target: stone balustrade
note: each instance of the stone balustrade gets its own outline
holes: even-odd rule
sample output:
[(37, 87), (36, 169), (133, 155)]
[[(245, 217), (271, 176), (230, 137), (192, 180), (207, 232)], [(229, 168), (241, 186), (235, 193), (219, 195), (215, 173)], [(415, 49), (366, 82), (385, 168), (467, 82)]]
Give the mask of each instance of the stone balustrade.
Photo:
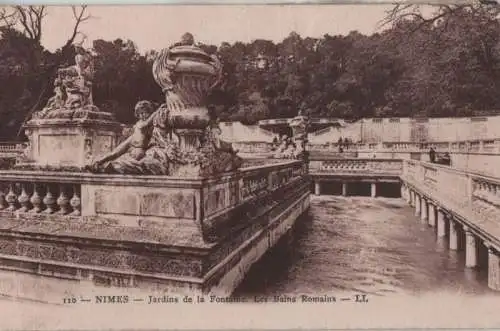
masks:
[[(307, 170), (303, 162), (297, 161), (276, 162), (254, 163), (236, 172), (211, 179), (208, 186), (203, 179), (180, 179), (164, 176), (142, 176), (134, 177), (119, 175), (110, 175), (68, 172), (30, 171), (4, 170), (0, 171), (0, 211), (46, 215), (97, 216), (121, 215), (120, 199), (126, 200), (129, 204), (123, 207), (123, 214), (134, 213), (141, 215), (146, 208), (151, 215), (157, 214), (169, 217), (194, 216), (196, 212), (174, 210), (152, 211), (154, 202), (173, 199), (171, 201), (185, 203), (193, 208), (202, 208), (205, 213), (211, 214), (221, 209), (232, 207), (256, 196), (261, 192), (269, 192), (276, 189), (294, 179), (305, 175)], [(154, 198), (148, 196), (147, 191), (157, 194)], [(203, 194), (205, 201), (195, 202)], [(212, 195), (217, 195), (217, 199), (211, 201)], [(128, 194), (128, 190), (135, 191)]]
[(26, 146), (25, 144), (13, 142), (0, 142), (0, 158), (13, 158), (23, 153)]
[(20, 152), (23, 150), (24, 146), (22, 143), (12, 142), (0, 142), (0, 153), (3, 152)]
[[(424, 162), (411, 160), (404, 160), (401, 178), (403, 183), (402, 194), (408, 203), (416, 208), (415, 213), (423, 222), (427, 223), (432, 227), (437, 226), (437, 238), (448, 236), (450, 250), (459, 250), (465, 248), (465, 267), (472, 268), (480, 266), (478, 250), (486, 249), (488, 254), (488, 263), (481, 266), (488, 268), (488, 286), (492, 289), (500, 291), (500, 180), (495, 178), (472, 172)], [(447, 236), (446, 226), (449, 230)]]
[[(392, 152), (418, 152), (420, 151), (427, 152), (431, 146), (438, 152), (467, 153), (489, 153), (500, 154), (500, 139), (489, 139), (487, 140), (478, 140), (447, 142), (390, 142), (368, 143), (358, 142), (347, 144), (342, 144), (342, 147), (345, 152), (365, 151)], [(233, 147), (243, 153), (267, 153), (272, 152), (273, 143), (263, 142), (240, 141), (238, 142), (233, 142)], [(339, 150), (339, 145), (336, 141), (331, 143), (319, 145), (317, 144), (308, 144), (309, 151), (316, 151), (335, 152)], [(24, 147), (22, 143), (10, 142), (0, 143), (0, 153), (14, 152), (19, 153), (23, 151)]]
[(409, 160), (403, 160), (403, 173), (401, 177), (403, 181), (414, 187), (431, 199), (435, 201), (448, 210), (452, 211), (461, 217), (471, 227), (498, 244), (500, 244), (500, 229), (498, 221), (500, 218), (500, 181), (496, 179), (479, 174), (470, 173), (444, 166)]
[(65, 172), (0, 170), (0, 269), (21, 271), (43, 276), (117, 284), (117, 286), (150, 288), (162, 284), (177, 293), (203, 293), (217, 287), (227, 295), (240, 282), (250, 265), (281, 237), (308, 207), (310, 182), (307, 173), (307, 164), (300, 160), (272, 160), (263, 164), (250, 163), (238, 170), (202, 178), (178, 178), (167, 176), (134, 176)]
[(369, 183), (372, 197), (377, 197), (377, 187), (378, 183), (399, 183), (399, 177), (402, 171), (402, 165), (401, 160), (395, 159), (369, 159), (354, 158), (350, 159), (318, 160), (311, 160), (309, 166), (310, 174), (314, 182), (314, 191), (316, 195), (320, 195), (322, 191), (322, 185), (331, 182), (341, 182), (342, 195), (347, 195), (348, 187), (348, 183)]
[[(349, 151), (368, 152), (372, 151), (383, 152), (427, 152), (432, 147), (438, 152), (463, 153), (489, 153), (500, 154), (500, 139), (490, 139), (488, 140), (478, 140), (447, 142), (390, 142), (368, 143), (353, 143), (346, 145), (342, 145), (344, 151)], [(309, 144), (310, 151), (333, 151), (338, 150), (339, 146), (338, 142), (331, 142), (333, 143), (320, 145)]]
[(349, 159), (326, 160), (310, 160), (310, 166), (311, 172), (326, 173), (353, 173), (376, 174), (392, 174), (398, 177), (402, 170), (402, 164), (400, 160), (394, 159), (367, 159), (355, 158)]
[(232, 144), (234, 149), (235, 149), (242, 153), (271, 153), (273, 150), (273, 145), (272, 143), (262, 142), (233, 142)]
[(16, 180), (0, 183), (0, 211), (38, 214), (39, 213), (51, 215), (50, 214), (81, 216), (81, 186), (78, 184), (41, 182), (44, 176), (37, 176), (28, 181), (24, 176)]

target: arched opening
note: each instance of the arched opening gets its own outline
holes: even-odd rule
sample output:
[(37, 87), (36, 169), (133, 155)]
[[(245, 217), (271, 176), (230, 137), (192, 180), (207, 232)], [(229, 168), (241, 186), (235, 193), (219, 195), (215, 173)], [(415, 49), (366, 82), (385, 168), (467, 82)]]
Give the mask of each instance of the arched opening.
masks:
[(350, 182), (347, 187), (347, 195), (350, 196), (371, 196), (371, 185), (370, 183), (358, 182)]
[(398, 183), (379, 182), (381, 183), (377, 183), (377, 196), (392, 198), (400, 198), (401, 196), (401, 185)]
[(322, 187), (322, 194), (327, 195), (341, 195), (342, 193), (342, 183), (337, 181), (324, 181)]

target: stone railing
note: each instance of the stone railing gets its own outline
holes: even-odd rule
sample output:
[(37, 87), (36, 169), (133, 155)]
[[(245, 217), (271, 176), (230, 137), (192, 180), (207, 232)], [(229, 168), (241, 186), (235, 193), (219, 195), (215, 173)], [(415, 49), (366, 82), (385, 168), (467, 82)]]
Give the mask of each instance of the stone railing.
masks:
[[(353, 143), (346, 145), (342, 144), (343, 151), (351, 151), (366, 152), (370, 151), (385, 152), (427, 152), (432, 147), (438, 152), (463, 153), (489, 153), (500, 154), (500, 139), (490, 139), (486, 140), (478, 140), (447, 142), (390, 142), (368, 143)], [(338, 151), (339, 143), (321, 144), (309, 144), (310, 151)]]
[(189, 179), (164, 176), (135, 176), (113, 175), (66, 172), (0, 170), (0, 212), (7, 216), (46, 219), (72, 218), (76, 217), (91, 221), (96, 220), (104, 221), (123, 226), (138, 226), (138, 220), (145, 223), (171, 219), (192, 219), (203, 223), (210, 222), (210, 218), (226, 210), (233, 209), (263, 194), (267, 195), (276, 190), (306, 176), (307, 168), (303, 161), (280, 161), (245, 167), (237, 171), (227, 173), (208, 179), (197, 178)]
[(4, 171), (0, 171), (0, 209), (2, 213), (11, 212), (48, 215), (54, 214), (62, 216), (64, 215), (77, 216), (81, 216), (81, 189), (82, 177), (70, 174), (58, 173), (50, 174), (38, 172)]
[(182, 178), (167, 176), (142, 176), (95, 174), (71, 172), (0, 170), (0, 250), (2, 271), (21, 271), (31, 275), (71, 280), (71, 290), (67, 290), (63, 281), (57, 300), (67, 291), (73, 291), (77, 281), (86, 280), (90, 284), (134, 288), (160, 288), (179, 293), (203, 293), (215, 286), (225, 296), (229, 295), (251, 265), (292, 226), (298, 216), (306, 210), (309, 204), (310, 185), (306, 162), (297, 160), (268, 160), (266, 164), (252, 165), (210, 177)]
[(395, 159), (368, 159), (355, 158), (351, 159), (323, 160), (322, 161), (316, 160), (310, 160), (310, 168), (311, 172), (330, 173), (352, 173), (375, 174), (391, 174), (397, 176), (399, 176), (402, 171), (402, 161)]
[[(322, 152), (322, 151), (329, 152), (338, 152), (339, 150), (339, 143), (321, 144), (322, 145), (316, 144), (310, 144), (309, 142), (308, 147), (311, 152), (313, 151), (317, 151)], [(352, 143), (351, 143), (346, 145), (342, 143), (342, 149), (346, 152), (354, 152), (360, 150), (366, 149), (366, 148), (371, 146), (374, 150), (377, 145), (377, 144)]]
[(403, 173), (401, 177), (404, 181), (437, 202), (445, 208), (454, 212), (462, 218), (478, 231), (495, 242), (500, 243), (500, 180), (495, 178), (484, 176), (485, 175), (455, 169), (445, 166), (410, 160), (403, 160)]
[(25, 144), (16, 142), (0, 142), (0, 157), (4, 155), (14, 155), (21, 154), (25, 148)]
[(272, 153), (273, 148), (273, 144), (272, 143), (262, 142), (233, 142), (232, 144), (234, 149), (238, 150), (241, 153)]

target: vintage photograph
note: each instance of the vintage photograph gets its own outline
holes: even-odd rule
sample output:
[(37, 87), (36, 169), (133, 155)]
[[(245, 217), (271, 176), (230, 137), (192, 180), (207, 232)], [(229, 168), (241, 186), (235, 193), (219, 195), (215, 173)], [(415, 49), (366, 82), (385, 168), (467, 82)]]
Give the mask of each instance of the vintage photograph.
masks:
[(492, 0), (455, 3), (312, 4), (302, 5), (144, 5), (96, 6), (5, 5), (0, 8), (0, 313), (0, 329), (46, 329), (237, 328), (500, 327), (500, 4)]

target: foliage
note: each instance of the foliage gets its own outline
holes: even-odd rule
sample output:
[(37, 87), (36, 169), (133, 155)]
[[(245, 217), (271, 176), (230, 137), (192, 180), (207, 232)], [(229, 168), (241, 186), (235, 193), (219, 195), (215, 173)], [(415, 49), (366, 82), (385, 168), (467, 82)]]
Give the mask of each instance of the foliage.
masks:
[[(398, 6), (388, 15), (389, 25), (382, 32), (367, 36), (354, 31), (344, 36), (325, 35), (321, 38), (304, 38), (294, 32), (279, 43), (260, 39), (249, 42), (222, 43), (219, 47), (212, 45), (200, 45), (205, 51), (216, 54), (222, 60), (225, 80), (209, 97), (208, 101), (222, 120), (238, 120), (249, 125), (266, 118), (294, 117), (300, 109), (312, 116), (354, 119), (365, 117), (422, 116), (467, 116), (477, 114), (496, 114), (500, 106), (500, 23), (497, 17), (498, 9), (478, 4), (440, 6), (433, 17), (426, 18), (412, 5)], [(74, 41), (75, 33), (61, 49), (53, 53), (47, 51), (40, 44), (40, 31), (29, 31), (21, 25), (0, 25), (0, 135), (4, 138), (13, 139), (22, 122), (28, 117), (33, 108), (41, 108), (50, 95), (55, 69), (62, 64), (72, 63), (74, 53), (68, 46)], [(134, 121), (132, 109), (137, 101), (144, 99), (162, 103), (164, 98), (150, 71), (157, 51), (152, 50), (140, 55), (133, 41), (118, 39), (113, 41), (97, 40), (93, 42), (96, 70), (93, 90), (95, 103), (102, 109), (113, 112), (121, 122), (130, 123)], [(14, 11), (12, 17), (22, 19), (22, 13)], [(42, 20), (46, 13), (37, 6), (38, 11)]]

